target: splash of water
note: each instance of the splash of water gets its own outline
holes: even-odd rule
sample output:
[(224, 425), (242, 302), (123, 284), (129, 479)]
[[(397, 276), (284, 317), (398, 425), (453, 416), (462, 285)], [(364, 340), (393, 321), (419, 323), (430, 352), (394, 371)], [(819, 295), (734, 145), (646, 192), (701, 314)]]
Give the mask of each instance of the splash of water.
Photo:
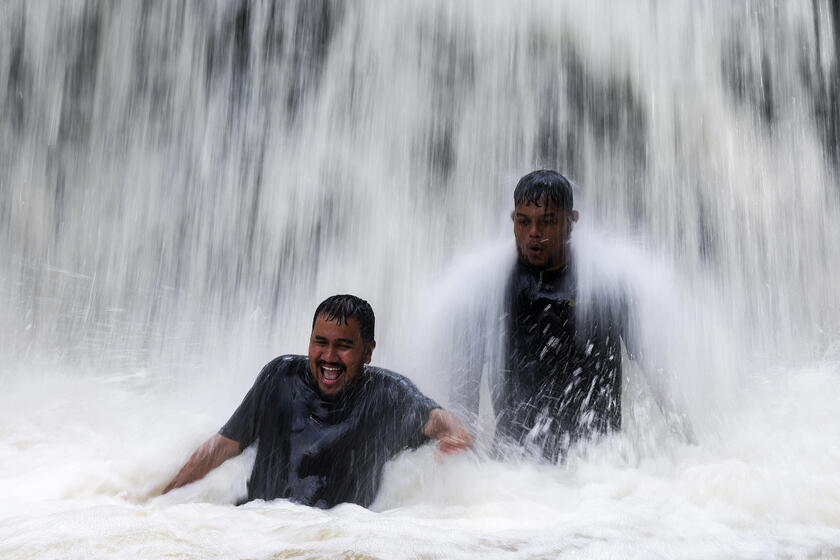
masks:
[[(738, 4), (719, 3), (495, 2), (184, 2), (111, 3), (79, 0), (56, 3), (9, 2), (0, 13), (0, 227), (0, 374), (4, 380), (2, 448), (6, 527), (42, 527), (56, 514), (83, 537), (78, 511), (105, 511), (137, 528), (149, 515), (156, 548), (146, 556), (180, 552), (168, 524), (177, 517), (199, 535), (214, 531), (216, 510), (146, 502), (190, 447), (221, 424), (263, 363), (278, 353), (303, 351), (312, 309), (328, 294), (350, 291), (370, 300), (378, 316), (377, 364), (403, 371), (443, 401), (461, 362), (453, 333), (474, 343), (478, 330), (452, 330), (471, 307), (490, 325), (499, 317), (491, 296), (502, 284), (509, 243), (481, 253), (478, 248), (508, 236), (512, 184), (534, 167), (557, 167), (581, 184), (581, 220), (574, 242), (591, 265), (591, 282), (619, 279), (631, 287), (641, 310), (637, 332), (660, 371), (628, 371), (629, 424), (623, 436), (582, 451), (560, 470), (461, 463), (436, 467), (423, 455), (396, 462), (377, 507), (400, 535), (431, 555), (444, 555), (425, 530), (444, 517), (464, 531), (448, 544), (467, 555), (507, 549), (514, 556), (646, 549), (663, 556), (685, 544), (699, 557), (831, 554), (838, 535), (837, 419), (831, 414), (840, 361), (840, 203), (840, 34), (837, 2)], [(285, 548), (327, 555), (368, 547), (345, 544), (372, 536), (367, 513), (348, 508), (322, 514), (274, 504), (246, 510), (261, 529), (283, 520)], [(650, 395), (663, 392), (699, 427), (699, 447), (670, 441)], [(247, 460), (181, 499), (233, 502)], [(63, 536), (59, 530), (44, 530), (42, 542), (23, 529), (15, 555), (58, 555)], [(102, 547), (132, 545), (117, 523), (107, 527)], [(243, 543), (231, 545), (229, 556), (247, 556)], [(273, 551), (267, 537), (250, 552)], [(663, 515), (669, 527), (650, 535)]]

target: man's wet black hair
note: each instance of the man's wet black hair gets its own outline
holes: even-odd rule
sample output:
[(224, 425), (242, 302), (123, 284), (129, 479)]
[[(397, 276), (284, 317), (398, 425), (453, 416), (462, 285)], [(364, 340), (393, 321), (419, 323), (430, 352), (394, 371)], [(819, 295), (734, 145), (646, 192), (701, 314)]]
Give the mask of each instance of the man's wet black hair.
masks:
[(323, 301), (317, 308), (314, 315), (312, 324), (313, 328), (318, 317), (323, 314), (328, 320), (342, 324), (346, 324), (351, 317), (359, 321), (361, 329), (361, 335), (364, 342), (370, 342), (374, 340), (375, 317), (371, 306), (367, 301), (352, 295), (345, 294), (332, 296)]
[(534, 171), (522, 177), (519, 181), (514, 192), (514, 199), (515, 205), (523, 204), (541, 206), (543, 201), (554, 204), (564, 210), (571, 212), (573, 208), (573, 189), (570, 181), (565, 177), (556, 171), (543, 169)]

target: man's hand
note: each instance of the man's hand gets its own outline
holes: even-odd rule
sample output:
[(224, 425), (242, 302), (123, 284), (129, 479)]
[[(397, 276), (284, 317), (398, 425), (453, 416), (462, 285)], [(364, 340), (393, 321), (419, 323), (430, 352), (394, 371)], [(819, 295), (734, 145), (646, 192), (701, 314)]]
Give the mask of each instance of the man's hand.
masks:
[(171, 490), (185, 485), (200, 479), (213, 469), (220, 465), (226, 460), (239, 454), (241, 451), (239, 442), (230, 439), (220, 435), (216, 434), (199, 447), (162, 492), (164, 494)]
[(453, 454), (464, 450), (470, 447), (473, 442), (473, 437), (456, 417), (450, 413), (442, 409), (434, 409), (431, 413), (428, 421), (423, 431), (425, 435), (434, 439), (438, 442), (438, 449), (445, 454)]

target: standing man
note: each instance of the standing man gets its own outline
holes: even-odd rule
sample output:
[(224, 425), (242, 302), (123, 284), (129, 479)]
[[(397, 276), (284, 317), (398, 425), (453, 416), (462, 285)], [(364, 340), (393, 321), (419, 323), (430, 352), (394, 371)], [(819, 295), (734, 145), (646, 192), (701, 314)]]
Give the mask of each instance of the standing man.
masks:
[(384, 463), (403, 450), (418, 447), (430, 439), (436, 440), (442, 453), (453, 453), (471, 446), (472, 438), (458, 420), (420, 392), (408, 379), (387, 370), (368, 366), (375, 346), (373, 310), (367, 302), (351, 295), (336, 295), (319, 304), (314, 314), (308, 356), (282, 355), (266, 365), (242, 403), (227, 423), (195, 452), (165, 489), (164, 493), (204, 477), (210, 471), (257, 441), (257, 454), (248, 485), (248, 500), (286, 498), (305, 505), (327, 508), (346, 501), (368, 507), (376, 496)]
[(579, 216), (573, 205), (573, 190), (569, 181), (556, 171), (538, 170), (523, 176), (514, 191), (515, 208), (512, 214), (518, 259), (507, 286), (508, 342), (506, 371), (492, 390), (497, 423), (496, 444), (513, 443), (537, 450), (547, 459), (557, 461), (574, 441), (596, 434), (619, 430), (621, 425), (621, 338), (624, 334), (624, 316), (622, 303), (608, 300), (579, 302), (574, 258), (570, 249), (570, 236)]

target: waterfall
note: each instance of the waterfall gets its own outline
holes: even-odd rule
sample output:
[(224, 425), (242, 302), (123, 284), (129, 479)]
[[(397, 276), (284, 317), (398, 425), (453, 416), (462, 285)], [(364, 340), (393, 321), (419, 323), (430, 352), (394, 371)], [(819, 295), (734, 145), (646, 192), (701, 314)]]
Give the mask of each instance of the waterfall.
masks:
[[(772, 2), (477, 1), (199, 0), (133, 2), (8, 0), (0, 12), (0, 377), (18, 388), (34, 378), (119, 379), (140, 375), (142, 399), (171, 386), (217, 394), (222, 420), (264, 363), (280, 353), (304, 353), (316, 303), (335, 293), (353, 293), (371, 302), (377, 315), (376, 364), (405, 373), (444, 402), (459, 345), (443, 343), (464, 300), (493, 307), (512, 252), (512, 189), (520, 176), (536, 168), (553, 168), (575, 180), (581, 215), (574, 242), (592, 265), (590, 280), (628, 280), (640, 307), (638, 335), (666, 364), (659, 372), (630, 373), (630, 438), (644, 439), (648, 394), (658, 383), (706, 432), (703, 442), (716, 441), (759, 391), (766, 410), (823, 408), (801, 400), (773, 409), (805, 370), (829, 368), (815, 392), (836, 390), (840, 345), (840, 4), (835, 0)], [(815, 426), (795, 416), (791, 434), (811, 434)], [(474, 343), (480, 329), (460, 334)], [(840, 434), (838, 424), (819, 427)]]
[(525, 171), (538, 167), (558, 168), (580, 184), (588, 218), (643, 237), (655, 251), (674, 261), (681, 280), (721, 307), (744, 341), (760, 352), (814, 355), (838, 333), (838, 187), (837, 35), (829, 3), (726, 6), (711, 1), (686, 8), (643, 3), (624, 7), (538, 1), (524, 8), (502, 2), (484, 3), (200, 2), (125, 2), (10, 3), (3, 19), (0, 75), (4, 76), (0, 245), (3, 251), (3, 354), (9, 362), (60, 355), (62, 361), (102, 367), (146, 363), (177, 346), (205, 350), (244, 325), (258, 326), (257, 343), (298, 342), (312, 306), (333, 291), (359, 292), (375, 304), (386, 340), (397, 340), (413, 295), (423, 292), (454, 258), (506, 230), (512, 183)]

